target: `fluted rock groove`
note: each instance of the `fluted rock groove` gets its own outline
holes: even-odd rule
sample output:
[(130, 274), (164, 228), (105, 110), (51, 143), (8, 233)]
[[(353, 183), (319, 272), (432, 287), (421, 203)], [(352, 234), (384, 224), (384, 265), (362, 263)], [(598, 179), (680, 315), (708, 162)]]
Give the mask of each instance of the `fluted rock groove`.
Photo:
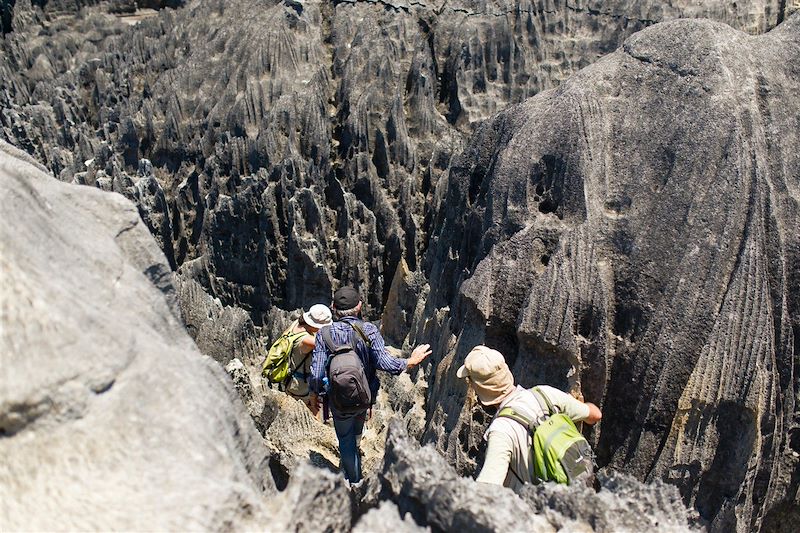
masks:
[[(107, 507), (95, 517), (82, 514), (70, 486), (42, 505), (62, 505), (74, 528), (249, 528), (271, 514), (276, 528), (303, 528), (315, 493), (328, 514), (319, 528), (369, 530), (379, 523), (398, 530), (522, 527), (515, 514), (532, 513), (539, 529), (635, 529), (637, 508), (646, 527), (685, 528), (688, 521), (715, 531), (779, 530), (800, 520), (800, 20), (796, 1), (647, 2), (563, 0), (400, 1), (20, 1), (3, 3), (0, 54), (0, 139), (25, 151), (28, 158), (3, 143), (3, 359), (0, 395), (0, 447), (21, 460), (0, 465), (1, 516), (35, 507), (49, 488), (33, 478), (32, 453), (53, 453), (52, 477), (74, 471), (77, 486), (94, 488), (101, 505), (113, 482), (130, 489), (153, 521)], [(301, 464), (333, 469), (337, 456), (331, 430), (258, 380), (261, 348), (300, 306), (329, 301), (333, 287), (355, 283), (366, 297), (368, 319), (383, 317), (386, 337), (399, 347), (430, 341), (435, 353), (418, 376), (385, 380), (367, 449), (372, 473), (361, 493), (349, 494), (339, 478)], [(465, 478), (479, 463), (487, 414), (469, 403), (454, 370), (477, 342), (503, 350), (521, 385), (550, 382), (603, 407), (604, 421), (589, 434), (603, 471), (601, 492), (588, 494), (536, 487), (516, 496), (488, 491)], [(203, 513), (171, 517), (157, 495), (179, 493), (185, 457), (196, 458)], [(110, 442), (102, 463), (113, 475), (100, 484), (90, 471), (98, 440), (85, 432), (94, 426)], [(198, 409), (208, 415), (180, 440), (187, 457), (157, 443), (175, 440)], [(146, 440), (127, 464), (121, 452), (130, 430)], [(148, 489), (132, 488), (121, 480), (141, 466)], [(67, 440), (80, 443), (73, 455), (53, 452)], [(147, 473), (144, 462), (173, 468)], [(204, 485), (222, 469), (216, 489)]]
[[(785, 501), (797, 503), (798, 430), (797, 372), (800, 314), (800, 41), (800, 16), (796, 15), (768, 34), (754, 37), (710, 21), (672, 21), (654, 26), (629, 37), (621, 48), (551, 90), (502, 112), (482, 125), (463, 154), (451, 166), (425, 263), (431, 290), (419, 321), (446, 307), (448, 317), (421, 338), (437, 339), (443, 329), (450, 332), (447, 369), (457, 367), (477, 340), (501, 347), (514, 363), (514, 373), (525, 385), (545, 381), (570, 389), (601, 405), (607, 415), (593, 437), (601, 464), (620, 467), (642, 479), (664, 479), (676, 485), (714, 531), (758, 529), (769, 509)], [(432, 377), (427, 437), (459, 464), (472, 465), (470, 447), (480, 436), (468, 410), (460, 410), (464, 387), (441, 365)], [(446, 397), (455, 401), (442, 406), (431, 399)]]
[[(138, 2), (139, 7), (165, 8), (131, 28), (109, 13), (127, 12), (133, 2), (33, 2), (17, 1), (5, 27), (0, 69), (0, 138), (27, 150), (60, 178), (122, 193), (136, 203), (172, 265), (203, 258), (198, 281), (225, 304), (246, 308), (260, 324), (274, 307), (293, 309), (330, 294), (331, 284), (356, 281), (367, 293), (371, 316), (379, 314), (401, 257), (415, 270), (427, 246), (435, 188), (453, 156), (460, 152), (476, 124), (508, 106), (559, 84), (571, 74), (617, 48), (627, 36), (655, 22), (682, 17), (712, 17), (751, 33), (765, 32), (779, 22), (788, 8), (776, 1), (662, 3), (542, 1), (420, 2), (293, 2), (232, 0), (185, 2)], [(137, 182), (151, 168), (153, 179), (144, 185)], [(153, 162), (140, 170), (139, 159)]]

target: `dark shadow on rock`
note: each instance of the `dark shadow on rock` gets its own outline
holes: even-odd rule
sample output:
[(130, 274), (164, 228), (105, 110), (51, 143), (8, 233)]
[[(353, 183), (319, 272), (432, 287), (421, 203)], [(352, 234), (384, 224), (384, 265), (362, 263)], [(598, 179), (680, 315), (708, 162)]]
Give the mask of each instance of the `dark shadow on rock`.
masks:
[(328, 470), (334, 473), (338, 474), (339, 470), (338, 465), (334, 464), (317, 451), (311, 450), (309, 453), (309, 459), (312, 464), (317, 467)]

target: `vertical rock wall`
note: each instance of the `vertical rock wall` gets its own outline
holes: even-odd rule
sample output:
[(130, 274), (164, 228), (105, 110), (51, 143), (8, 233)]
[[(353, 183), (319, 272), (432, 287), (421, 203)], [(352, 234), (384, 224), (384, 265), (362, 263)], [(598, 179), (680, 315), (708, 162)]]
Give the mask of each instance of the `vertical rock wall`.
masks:
[(0, 345), (0, 511), (3, 530), (92, 530), (257, 529), (268, 514), (264, 494), (276, 492), (262, 440), (221, 367), (198, 352), (180, 320), (170, 268), (132, 204), (120, 196), (57, 182), (24, 154), (0, 140), (0, 204), (4, 218), (0, 230), (0, 299), (2, 318)]
[[(623, 467), (643, 479), (668, 479), (713, 528), (743, 530), (781, 521), (797, 503), (798, 240), (798, 22), (787, 2), (642, 3), (638, 2), (467, 2), (440, 6), (394, 2), (192, 2), (128, 28), (101, 4), (74, 11), (22, 0), (4, 13), (0, 81), (0, 136), (38, 158), (59, 179), (121, 193), (135, 202), (140, 216), (165, 253), (166, 264), (180, 271), (186, 316), (201, 344), (221, 362), (230, 361), (229, 345), (252, 366), (254, 329), (245, 316), (224, 306), (240, 306), (261, 326), (290, 309), (326, 300), (337, 283), (356, 283), (366, 295), (371, 318), (389, 298), (399, 322), (391, 335), (435, 342), (436, 356), (431, 367), (426, 436), (463, 471), (471, 471), (479, 454), (483, 413), (463, 407), (465, 386), (454, 378), (454, 369), (473, 345), (484, 341), (504, 351), (523, 384), (546, 380), (601, 404), (607, 417), (591, 436), (602, 463)], [(714, 18), (748, 33), (739, 33), (721, 24), (680, 21), (628, 36), (659, 21), (689, 16)], [(232, 326), (224, 336), (204, 326), (201, 310)], [(405, 261), (414, 275), (395, 267)]]
[(486, 121), (451, 168), (425, 264), (431, 292), (414, 328), (416, 339), (439, 342), (439, 354), (431, 374), (427, 438), (448, 452), (453, 462), (469, 470), (483, 429), (464, 402), (465, 388), (453, 375), (467, 353), (479, 341), (496, 347), (505, 353), (520, 384), (530, 386), (542, 381), (567, 389), (601, 406), (606, 416), (591, 436), (601, 464), (623, 468), (643, 479), (664, 479), (676, 485), (714, 531), (757, 530), (770, 509), (787, 501), (798, 505), (798, 394), (797, 355), (800, 351), (800, 156), (800, 14), (769, 33), (756, 38), (712, 22), (679, 21), (657, 25), (628, 38), (621, 49), (580, 72), (555, 90), (543, 93)]

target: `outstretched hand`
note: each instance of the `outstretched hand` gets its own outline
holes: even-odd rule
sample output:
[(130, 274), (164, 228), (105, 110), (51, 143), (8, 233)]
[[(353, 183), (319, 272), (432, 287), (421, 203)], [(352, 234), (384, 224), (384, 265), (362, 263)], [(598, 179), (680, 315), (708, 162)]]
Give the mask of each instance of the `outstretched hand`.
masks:
[(432, 351), (429, 344), (421, 344), (414, 349), (411, 354), (407, 361), (407, 369), (411, 370), (410, 369), (418, 365), (432, 353)]

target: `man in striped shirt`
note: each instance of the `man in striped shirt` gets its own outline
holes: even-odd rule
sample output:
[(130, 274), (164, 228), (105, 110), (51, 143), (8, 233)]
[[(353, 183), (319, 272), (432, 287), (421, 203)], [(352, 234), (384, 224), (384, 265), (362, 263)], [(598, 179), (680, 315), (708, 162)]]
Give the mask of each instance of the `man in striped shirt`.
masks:
[[(331, 339), (336, 346), (351, 344), (362, 363), (370, 388), (371, 396), (374, 403), (379, 387), (379, 382), (376, 371), (381, 370), (397, 375), (420, 364), (431, 352), (429, 344), (423, 344), (416, 347), (408, 359), (395, 358), (386, 351), (385, 343), (376, 326), (368, 322), (361, 322), (360, 315), (362, 304), (360, 296), (354, 288), (347, 286), (335, 292), (332, 306), (335, 321), (330, 327)], [(361, 479), (361, 468), (358, 446), (367, 413), (366, 409), (356, 413), (338, 413), (333, 405), (329, 405), (339, 443), (341, 462), (346, 478), (352, 483), (358, 483)], [(325, 392), (326, 364), (331, 353), (321, 332), (316, 335), (315, 348), (313, 353), (309, 386), (314, 393), (321, 394)], [(360, 326), (369, 341), (369, 347), (354, 329), (354, 323)]]

